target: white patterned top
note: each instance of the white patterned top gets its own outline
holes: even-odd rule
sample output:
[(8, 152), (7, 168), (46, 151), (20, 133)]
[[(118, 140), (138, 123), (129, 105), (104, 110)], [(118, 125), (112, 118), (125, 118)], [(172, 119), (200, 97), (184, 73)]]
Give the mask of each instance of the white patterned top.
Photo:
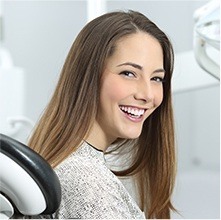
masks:
[(122, 183), (108, 168), (105, 163), (104, 153), (94, 148), (85, 141), (72, 155), (61, 163), (55, 169), (60, 181), (62, 190), (62, 199), (60, 207), (52, 217), (66, 219), (70, 218), (97, 219), (145, 219), (145, 216), (128, 192)]

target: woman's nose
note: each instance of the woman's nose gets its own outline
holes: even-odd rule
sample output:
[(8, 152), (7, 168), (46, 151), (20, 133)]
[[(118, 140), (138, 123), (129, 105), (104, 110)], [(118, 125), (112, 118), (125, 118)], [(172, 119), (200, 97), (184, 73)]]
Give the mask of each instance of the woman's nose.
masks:
[(134, 97), (136, 100), (140, 100), (146, 103), (151, 102), (152, 102), (154, 98), (154, 94), (153, 89), (151, 83), (152, 82), (144, 82), (140, 83), (137, 87), (136, 94), (135, 92)]

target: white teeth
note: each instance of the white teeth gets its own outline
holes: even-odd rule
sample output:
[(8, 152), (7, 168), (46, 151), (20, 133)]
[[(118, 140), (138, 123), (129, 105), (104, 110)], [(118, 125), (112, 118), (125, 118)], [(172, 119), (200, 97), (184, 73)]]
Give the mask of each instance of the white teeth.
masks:
[(143, 115), (145, 111), (144, 109), (140, 109), (129, 107), (124, 106), (120, 106), (120, 109), (123, 110), (123, 111), (133, 115), (138, 116), (138, 117)]

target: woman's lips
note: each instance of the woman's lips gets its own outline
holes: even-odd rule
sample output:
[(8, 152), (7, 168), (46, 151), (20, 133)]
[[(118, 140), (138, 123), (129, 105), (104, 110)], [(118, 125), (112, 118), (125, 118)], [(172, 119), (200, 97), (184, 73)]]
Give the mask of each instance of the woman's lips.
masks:
[(139, 122), (143, 120), (143, 116), (145, 112), (147, 109), (131, 106), (126, 106), (120, 105), (119, 107), (120, 109), (128, 119), (134, 122)]

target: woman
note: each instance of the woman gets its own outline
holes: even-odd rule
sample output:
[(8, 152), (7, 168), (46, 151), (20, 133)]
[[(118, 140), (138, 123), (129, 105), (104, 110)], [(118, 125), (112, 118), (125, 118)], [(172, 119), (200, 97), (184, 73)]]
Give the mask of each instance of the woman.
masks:
[[(114, 12), (105, 14), (88, 23), (78, 35), (70, 50), (62, 70), (60, 78), (52, 98), (41, 119), (30, 141), (29, 145), (46, 159), (55, 169), (59, 177), (62, 188), (62, 200), (61, 205), (54, 218), (145, 218), (143, 211), (147, 218), (170, 218), (170, 210), (174, 210), (170, 200), (174, 184), (175, 172), (175, 159), (173, 118), (171, 102), (171, 79), (173, 68), (173, 50), (170, 42), (165, 34), (152, 22), (141, 13), (130, 11), (128, 12)], [(130, 149), (130, 165), (123, 170), (112, 172), (105, 166), (104, 154), (110, 145), (114, 145), (118, 149)], [(132, 176), (136, 183), (140, 202), (138, 206), (116, 176)]]

